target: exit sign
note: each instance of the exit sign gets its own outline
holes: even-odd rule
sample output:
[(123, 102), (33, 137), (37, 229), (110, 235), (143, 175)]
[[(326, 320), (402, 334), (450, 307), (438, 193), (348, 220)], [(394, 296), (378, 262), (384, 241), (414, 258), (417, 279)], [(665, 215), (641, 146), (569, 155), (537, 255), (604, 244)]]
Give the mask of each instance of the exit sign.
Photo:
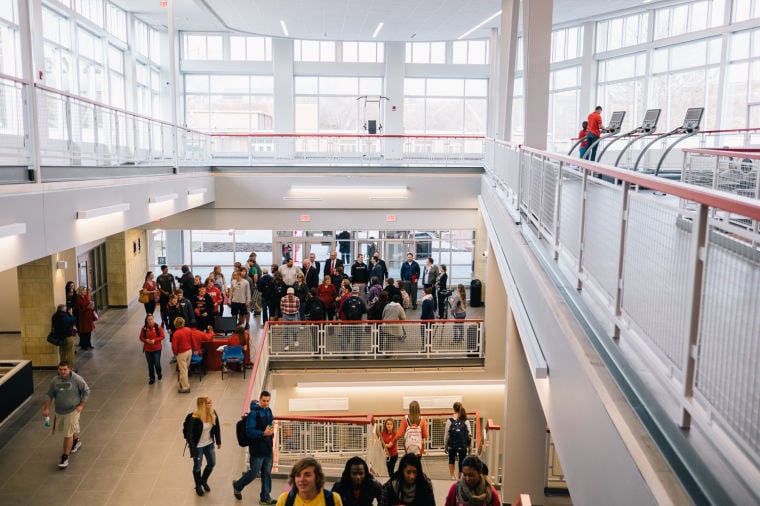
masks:
[(300, 217), (300, 221), (303, 222), (310, 222), (310, 215), (301, 215)]
[(396, 215), (390, 214), (386, 216), (386, 221), (389, 222), (395, 222), (396, 220)]
[(162, 8), (166, 8), (168, 6), (168, 2), (167, 0), (164, 0), (160, 1), (160, 7)]

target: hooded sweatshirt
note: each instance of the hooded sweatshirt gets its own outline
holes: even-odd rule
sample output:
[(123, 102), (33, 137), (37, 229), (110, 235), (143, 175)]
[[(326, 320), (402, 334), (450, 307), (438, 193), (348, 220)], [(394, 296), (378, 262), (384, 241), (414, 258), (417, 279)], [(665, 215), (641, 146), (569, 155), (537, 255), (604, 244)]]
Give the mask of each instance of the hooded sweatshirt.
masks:
[(273, 434), (265, 437), (263, 433), (269, 425), (273, 425), (273, 414), (270, 408), (263, 408), (259, 405), (257, 400), (251, 401), (249, 414), (246, 419), (246, 434), (255, 441), (251, 448), (254, 455), (259, 456), (271, 455), (273, 447)]

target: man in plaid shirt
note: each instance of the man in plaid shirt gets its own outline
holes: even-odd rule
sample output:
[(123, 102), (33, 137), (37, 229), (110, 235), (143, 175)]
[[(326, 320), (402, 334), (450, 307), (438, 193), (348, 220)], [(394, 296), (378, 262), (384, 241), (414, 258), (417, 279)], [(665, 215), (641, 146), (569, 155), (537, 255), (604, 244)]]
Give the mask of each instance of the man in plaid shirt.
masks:
[[(299, 310), (300, 302), (299, 298), (294, 295), (294, 289), (291, 287), (287, 289), (286, 296), (282, 297), (280, 301), (280, 307), (284, 321), (297, 321), (299, 318)], [(300, 345), (297, 334), (297, 329), (295, 325), (286, 325), (284, 333), (284, 351), (290, 351), (290, 337), (294, 339), (293, 345), (294, 349)]]

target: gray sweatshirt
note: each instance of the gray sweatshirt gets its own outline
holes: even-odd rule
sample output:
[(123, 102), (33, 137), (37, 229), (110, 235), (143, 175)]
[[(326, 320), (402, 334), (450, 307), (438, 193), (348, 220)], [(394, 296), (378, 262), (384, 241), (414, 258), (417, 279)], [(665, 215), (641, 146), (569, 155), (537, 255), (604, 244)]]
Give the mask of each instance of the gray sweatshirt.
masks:
[(67, 414), (73, 412), (80, 403), (86, 402), (89, 396), (90, 391), (89, 387), (83, 378), (71, 370), (69, 377), (63, 378), (57, 374), (51, 383), (46, 395), (55, 403), (55, 413), (61, 415)]

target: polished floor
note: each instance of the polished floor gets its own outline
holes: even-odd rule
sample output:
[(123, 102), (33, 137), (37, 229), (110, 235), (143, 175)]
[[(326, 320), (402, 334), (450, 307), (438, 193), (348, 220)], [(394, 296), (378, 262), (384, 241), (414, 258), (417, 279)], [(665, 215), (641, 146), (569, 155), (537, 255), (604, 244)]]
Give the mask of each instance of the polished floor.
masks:
[[(0, 504), (17, 506), (49, 504), (86, 506), (91, 505), (236, 504), (229, 483), (243, 471), (245, 454), (235, 441), (234, 424), (240, 413), (248, 382), (238, 373), (222, 378), (219, 372), (208, 373), (200, 382), (197, 376), (191, 379), (192, 394), (178, 395), (174, 368), (169, 365), (171, 354), (166, 347), (162, 357), (164, 379), (149, 386), (146, 363), (138, 337), (144, 314), (141, 305), (127, 310), (110, 310), (103, 315), (93, 336), (94, 350), (77, 354), (75, 367), (90, 385), (91, 395), (81, 417), (83, 447), (71, 457), (68, 469), (58, 470), (57, 463), (61, 453), (62, 437), (44, 428), (41, 411), (46, 390), (55, 372), (51, 370), (34, 370), (35, 392), (32, 398), (0, 426)], [(217, 466), (209, 481), (212, 491), (204, 497), (197, 497), (193, 489), (190, 460), (187, 453), (183, 454), (184, 441), (181, 435), (181, 425), (185, 414), (194, 409), (196, 395), (210, 395), (221, 418), (223, 445), (217, 452)], [(20, 338), (12, 336), (0, 336), (0, 357), (19, 358), (21, 354)], [(447, 480), (434, 480), (437, 504), (442, 504), (451, 482)], [(244, 504), (257, 504), (259, 485), (256, 481), (244, 491)], [(273, 495), (281, 493), (286, 487), (285, 480), (277, 478), (273, 484)], [(275, 399), (273, 409), (278, 411)]]

